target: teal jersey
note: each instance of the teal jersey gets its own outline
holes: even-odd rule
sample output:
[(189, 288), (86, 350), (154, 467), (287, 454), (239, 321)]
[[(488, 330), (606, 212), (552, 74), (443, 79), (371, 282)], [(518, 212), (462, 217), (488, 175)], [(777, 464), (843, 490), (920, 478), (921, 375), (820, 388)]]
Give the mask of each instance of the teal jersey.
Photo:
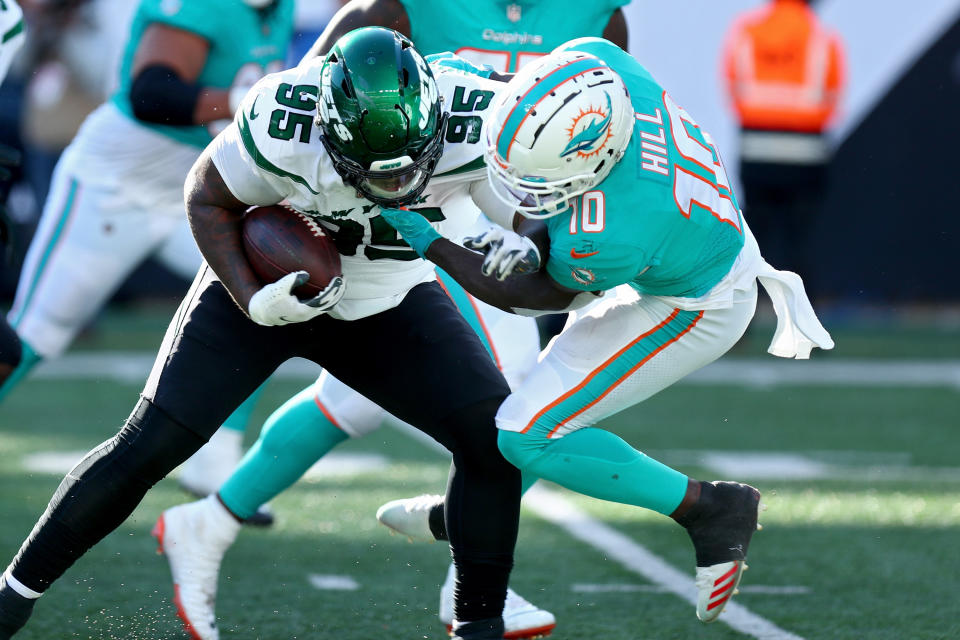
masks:
[[(134, 17), (122, 60), (118, 88), (110, 100), (127, 116), (134, 118), (129, 96), (132, 80), (131, 74), (136, 50), (146, 29), (153, 24), (161, 24), (199, 35), (210, 43), (207, 60), (196, 82), (201, 86), (228, 89), (235, 84), (252, 84), (264, 74), (281, 70), (293, 32), (294, 0), (280, 0), (269, 10), (259, 11), (250, 7), (241, 0), (141, 0)], [(211, 141), (212, 135), (207, 126), (171, 126), (137, 121), (175, 140), (203, 148)]]
[(597, 55), (622, 77), (629, 91), (635, 118), (631, 139), (623, 158), (597, 187), (572, 200), (571, 213), (562, 213), (547, 220), (551, 245), (546, 269), (559, 284), (578, 290), (603, 290), (627, 283), (643, 294), (696, 298), (705, 295), (729, 272), (744, 243), (742, 214), (718, 153), (710, 137), (677, 105), (642, 65), (618, 47), (601, 38), (570, 44), (570, 49)]
[(628, 4), (630, 0), (598, 0), (587, 2), (580, 0), (517, 0), (513, 1), (471, 0), (451, 0), (441, 3), (430, 0), (400, 0), (407, 12), (411, 26), (411, 39), (423, 54), (451, 51), (474, 62), (486, 64), (501, 72), (514, 72), (532, 58), (548, 53), (565, 42), (580, 37), (601, 36), (614, 11), (619, 7)]

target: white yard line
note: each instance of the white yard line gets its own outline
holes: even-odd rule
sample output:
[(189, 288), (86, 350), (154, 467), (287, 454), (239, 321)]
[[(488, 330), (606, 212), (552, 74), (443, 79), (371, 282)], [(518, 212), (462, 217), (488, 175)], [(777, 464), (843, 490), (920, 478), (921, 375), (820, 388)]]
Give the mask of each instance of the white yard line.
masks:
[(338, 590), (353, 591), (358, 590), (360, 586), (351, 576), (341, 575), (319, 574), (308, 574), (307, 578), (310, 584), (315, 588), (321, 590)]
[[(790, 361), (772, 357), (760, 358), (725, 358), (691, 374), (678, 383), (710, 386), (725, 385), (741, 385), (758, 388), (799, 385), (822, 386), (903, 387), (929, 387), (944, 386), (960, 389), (960, 360), (911, 360), (815, 359), (807, 361)], [(75, 352), (58, 359), (41, 363), (32, 375), (38, 379), (110, 379), (122, 383), (139, 384), (144, 381), (153, 363), (155, 354), (147, 352), (113, 351), (109, 352)], [(310, 379), (319, 375), (319, 367), (305, 360), (296, 359), (283, 364), (275, 375), (279, 379)]]
[[(615, 560), (624, 567), (696, 606), (696, 589), (693, 579), (692, 553), (690, 572), (681, 572), (622, 533), (591, 517), (572, 504), (558, 492), (538, 485), (529, 490), (523, 504), (542, 518), (566, 530), (569, 534), (601, 552), (605, 557)], [(761, 640), (804, 640), (799, 636), (782, 629), (771, 622), (749, 611), (746, 607), (735, 602), (729, 602), (718, 620), (737, 631)]]

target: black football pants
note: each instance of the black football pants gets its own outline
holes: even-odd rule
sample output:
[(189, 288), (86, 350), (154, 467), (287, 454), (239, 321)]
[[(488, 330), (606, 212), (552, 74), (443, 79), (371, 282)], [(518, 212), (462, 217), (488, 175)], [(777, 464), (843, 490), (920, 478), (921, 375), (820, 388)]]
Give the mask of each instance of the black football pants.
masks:
[(425, 431), (451, 451), (453, 459), (447, 494), (447, 530), (460, 578), (456, 616), (462, 621), (499, 617), (511, 567), (518, 522), (520, 475), (499, 453), (493, 416), (510, 390), (477, 337), (436, 282), (417, 285), (396, 308), (359, 320), (343, 321), (324, 315), (311, 321), (279, 327), (260, 327), (245, 316), (205, 264), (171, 323), (139, 403), (118, 434), (92, 451), (66, 476), (12, 564), (12, 574), (29, 588), (43, 592), (92, 546), (122, 523), (152, 486), (202, 446), (229, 414), (283, 362), (297, 356), (311, 360), (397, 417)]

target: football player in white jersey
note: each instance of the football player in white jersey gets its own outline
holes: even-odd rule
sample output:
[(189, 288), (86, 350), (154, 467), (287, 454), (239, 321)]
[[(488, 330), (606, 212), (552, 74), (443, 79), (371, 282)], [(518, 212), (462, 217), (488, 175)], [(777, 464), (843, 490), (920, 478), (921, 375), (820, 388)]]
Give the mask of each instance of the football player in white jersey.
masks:
[[(458, 574), (455, 635), (463, 640), (492, 640), (504, 637), (502, 614), (519, 519), (520, 473), (498, 453), (494, 415), (510, 389), (477, 336), (436, 282), (434, 269), (379, 219), (380, 206), (409, 206), (432, 218), (437, 228), (456, 236), (472, 223), (479, 204), (487, 213), (512, 216), (513, 211), (489, 191), (471, 119), (452, 129), (439, 97), (465, 96), (465, 117), (487, 100), (481, 77), (440, 73), (439, 82), (409, 40), (387, 29), (360, 29), (340, 39), (328, 56), (261, 80), (245, 99), (233, 123), (202, 153), (188, 177), (185, 193), (191, 228), (208, 265), (203, 267), (170, 326), (142, 396), (118, 436), (93, 451), (68, 476), (6, 573), (0, 596), (0, 640), (9, 637), (26, 622), (35, 601), (79, 557), (126, 518), (151, 486), (199, 447), (227, 415), (281, 363), (295, 356), (311, 359), (397, 417), (423, 430), (452, 451), (453, 461), (446, 499), (447, 531)], [(265, 286), (253, 274), (240, 247), (241, 219), (249, 206), (283, 202), (314, 218), (333, 238), (341, 254), (343, 274), (314, 299), (301, 301), (289, 292), (306, 274), (297, 271)], [(214, 621), (199, 621), (194, 638), (217, 638)], [(226, 522), (236, 517), (224, 507), (203, 516)], [(165, 547), (173, 531), (157, 531)], [(465, 189), (462, 180), (473, 171), (477, 178)]]
[[(25, 41), (24, 24), (21, 9), (15, 0), (1, 0), (0, 5), (0, 84), (2, 82), (16, 53)], [(5, 319), (0, 318), (0, 386), (19, 363), (21, 358), (21, 346), (14, 330), (6, 323)], [(15, 150), (0, 144), (0, 184), (10, 175), (7, 166), (15, 166), (20, 159)], [(0, 260), (3, 256), (4, 234), (0, 232)], [(0, 225), (4, 225), (2, 197), (0, 195)]]

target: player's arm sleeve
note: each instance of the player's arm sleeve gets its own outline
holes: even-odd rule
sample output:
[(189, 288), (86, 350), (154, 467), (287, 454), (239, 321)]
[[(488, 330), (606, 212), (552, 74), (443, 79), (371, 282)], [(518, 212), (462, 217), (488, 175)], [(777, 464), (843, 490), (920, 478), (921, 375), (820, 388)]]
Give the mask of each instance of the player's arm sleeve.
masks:
[(506, 229), (513, 230), (513, 222), (516, 211), (516, 207), (505, 202), (493, 193), (493, 188), (488, 179), (477, 180), (471, 184), (470, 193), (473, 200), (483, 214), (492, 222)]
[(213, 162), (231, 193), (239, 200), (250, 205), (266, 206), (281, 202), (285, 196), (276, 188), (256, 165), (255, 161), (245, 148), (238, 124), (235, 120), (210, 143), (209, 152)]

